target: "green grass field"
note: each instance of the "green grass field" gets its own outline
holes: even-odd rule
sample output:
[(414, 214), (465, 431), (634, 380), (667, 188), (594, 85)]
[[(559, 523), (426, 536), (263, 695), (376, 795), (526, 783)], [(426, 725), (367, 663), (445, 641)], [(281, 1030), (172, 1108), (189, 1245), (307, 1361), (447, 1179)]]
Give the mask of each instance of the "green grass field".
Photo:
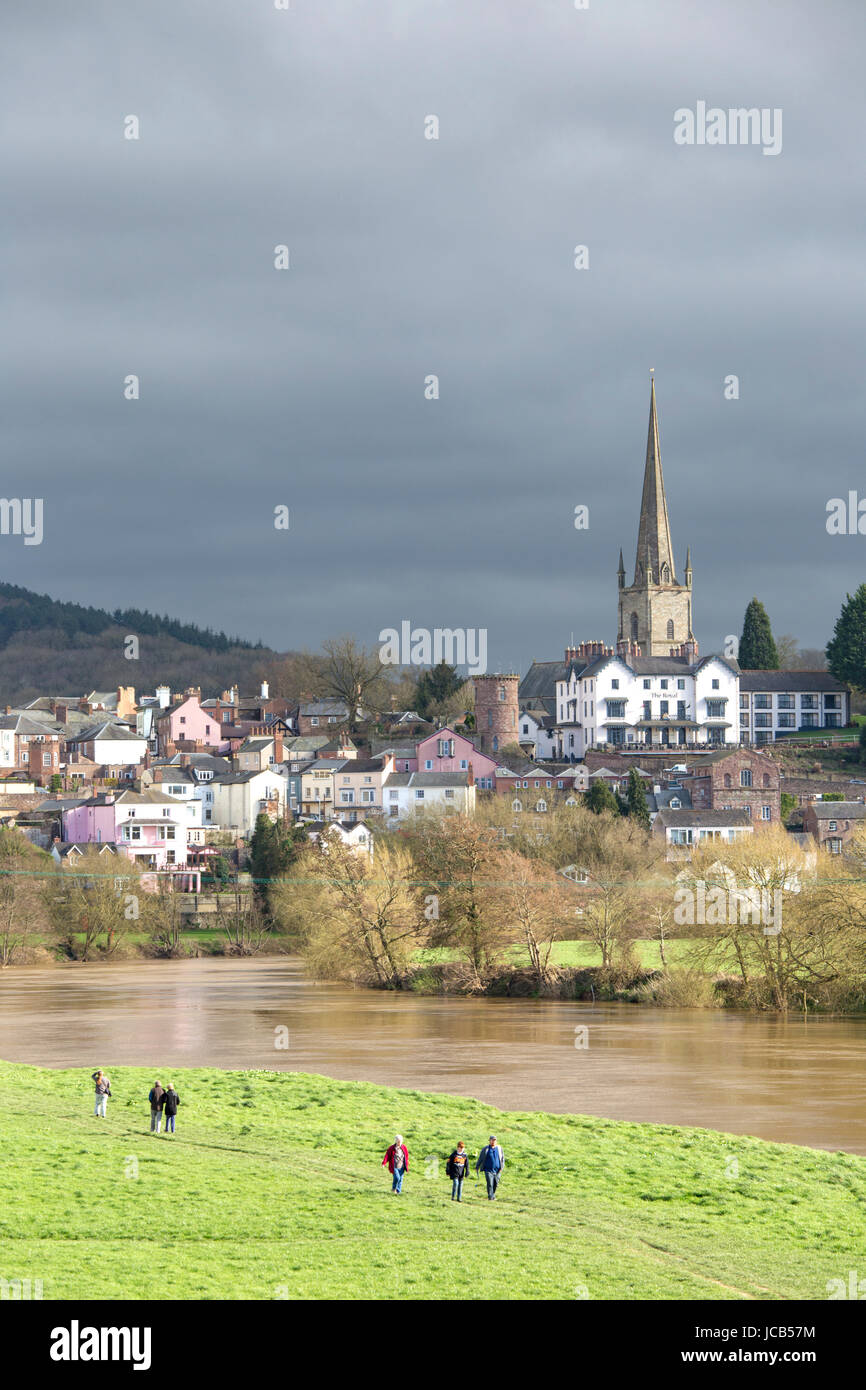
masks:
[[(364, 1299), (504, 1298), (509, 1299), (826, 1299), (826, 1282), (862, 1265), (866, 1227), (866, 1159), (702, 1131), (545, 1114), (502, 1113), (475, 1101), (289, 1073), (188, 1070), (171, 1076), (181, 1096), (177, 1136), (150, 1136), (146, 1096), (153, 1076), (139, 1069), (110, 1068), (113, 1093), (107, 1120), (95, 1119), (89, 1075), (0, 1063), (5, 1138), (0, 1150), (2, 1279), (42, 1279), (44, 1299)], [(443, 1160), (461, 1136), (474, 1153), (493, 1131), (504, 1145), (508, 1165), (498, 1200), (487, 1202), (482, 1181), (468, 1182), (463, 1204), (452, 1204)], [(410, 1148), (410, 1167), (401, 1197), (394, 1197), (380, 1157), (399, 1129)]]

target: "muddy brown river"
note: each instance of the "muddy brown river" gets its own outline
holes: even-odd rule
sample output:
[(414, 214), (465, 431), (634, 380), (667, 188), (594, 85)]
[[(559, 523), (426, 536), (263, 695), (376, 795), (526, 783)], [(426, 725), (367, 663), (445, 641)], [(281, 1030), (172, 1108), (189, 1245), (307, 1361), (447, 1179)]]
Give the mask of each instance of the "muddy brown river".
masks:
[(0, 1058), (55, 1067), (145, 1065), (164, 1071), (189, 1066), (294, 1070), (471, 1096), (503, 1108), (591, 1114), (619, 1119), (705, 1127), (812, 1146), (866, 1153), (866, 1019), (775, 1017), (718, 1011), (654, 1009), (630, 1005), (423, 997), (372, 992), (310, 981), (296, 959), (205, 960), (9, 970), (0, 974)]

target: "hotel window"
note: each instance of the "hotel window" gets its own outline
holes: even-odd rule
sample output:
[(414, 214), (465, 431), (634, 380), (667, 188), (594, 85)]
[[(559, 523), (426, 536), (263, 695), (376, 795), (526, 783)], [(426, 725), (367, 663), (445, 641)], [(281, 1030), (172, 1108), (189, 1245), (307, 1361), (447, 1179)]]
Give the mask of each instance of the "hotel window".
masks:
[(826, 694), (824, 698), (824, 705), (826, 709), (834, 709), (838, 710), (840, 707), (840, 696), (837, 694)]
[(668, 715), (669, 709), (669, 704), (668, 700), (660, 700), (660, 717), (664, 717)]
[(685, 690), (685, 682), (684, 678), (679, 678), (677, 681), (677, 690)]
[(724, 714), (724, 701), (707, 699), (707, 714), (709, 718), (721, 718)]
[(778, 717), (778, 728), (791, 729), (796, 727), (795, 717), (793, 713), (781, 713)]
[(817, 710), (817, 697), (812, 694), (804, 694), (800, 696), (801, 708), (804, 710)]
[(777, 696), (777, 708), (780, 710), (793, 710), (795, 706), (794, 696), (790, 694), (781, 694)]
[(649, 679), (643, 679), (643, 687), (646, 691), (651, 688), (651, 683)]
[(660, 684), (661, 689), (667, 690), (668, 686), (668, 682), (667, 679), (661, 679)]
[(771, 707), (771, 698), (769, 694), (754, 694), (754, 708), (757, 710), (769, 710)]
[(771, 727), (772, 721), (771, 715), (768, 713), (757, 713), (754, 718), (755, 725), (756, 729), (767, 729)]

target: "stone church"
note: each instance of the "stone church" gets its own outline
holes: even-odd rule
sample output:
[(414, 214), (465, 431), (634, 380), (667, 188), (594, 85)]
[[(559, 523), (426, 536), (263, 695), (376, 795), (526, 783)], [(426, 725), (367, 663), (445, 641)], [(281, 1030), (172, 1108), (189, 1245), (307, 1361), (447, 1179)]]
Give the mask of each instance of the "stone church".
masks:
[(619, 558), (617, 650), (649, 657), (678, 655), (694, 659), (698, 651), (692, 627), (692, 570), (688, 550), (681, 584), (677, 580), (661, 463), (655, 385), (652, 381), (646, 458), (633, 581), (628, 587), (621, 549)]

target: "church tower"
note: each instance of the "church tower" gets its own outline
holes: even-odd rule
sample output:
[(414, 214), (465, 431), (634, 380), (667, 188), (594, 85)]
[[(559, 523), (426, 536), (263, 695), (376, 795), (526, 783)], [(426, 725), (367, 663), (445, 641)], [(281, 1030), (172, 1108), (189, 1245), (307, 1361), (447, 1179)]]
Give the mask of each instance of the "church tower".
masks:
[(683, 584), (677, 583), (661, 462), (654, 378), (652, 382), (647, 448), (633, 583), (628, 587), (621, 550), (618, 571), (618, 644), (637, 644), (642, 656), (667, 656), (687, 646), (697, 652), (692, 627), (692, 569), (688, 552)]

